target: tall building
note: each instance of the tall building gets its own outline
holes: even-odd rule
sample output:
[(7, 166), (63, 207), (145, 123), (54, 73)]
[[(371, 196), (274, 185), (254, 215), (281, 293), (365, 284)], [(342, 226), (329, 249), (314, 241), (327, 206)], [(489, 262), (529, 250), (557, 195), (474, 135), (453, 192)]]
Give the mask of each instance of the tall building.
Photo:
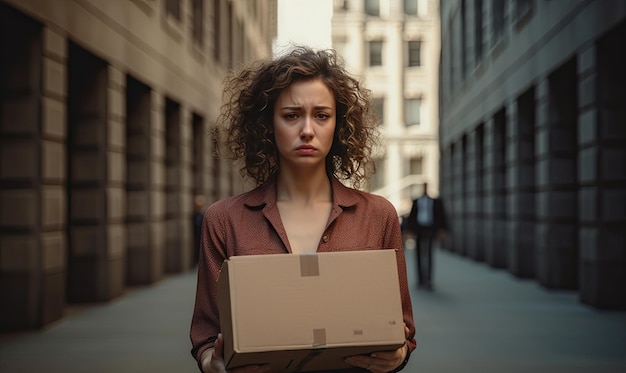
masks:
[(373, 103), (381, 121), (380, 125), (383, 135), (383, 144), (376, 158), (377, 171), (370, 183), (370, 191), (387, 197), (394, 205), (401, 216), (409, 213), (411, 200), (421, 194), (423, 182), (429, 182), (429, 193), (438, 194), (439, 183), (438, 114), (438, 69), (440, 45), (438, 0), (334, 0), (334, 11), (332, 21), (332, 45), (346, 62), (351, 72), (364, 78), (365, 85), (372, 91)]
[(441, 0), (442, 51), (440, 97), (440, 138), (442, 153), (442, 194), (448, 202), (453, 227), (454, 251), (507, 270), (519, 277), (533, 278), (547, 288), (577, 290), (582, 302), (600, 308), (626, 308), (626, 221), (626, 108), (623, 91), (626, 86), (626, 58), (620, 51), (626, 36), (626, 2), (618, 0), (493, 0)]
[(40, 328), (62, 317), (67, 303), (107, 301), (120, 295), (129, 286), (154, 283), (167, 274), (192, 269), (192, 209), (194, 195), (204, 195), (208, 203), (238, 191), (237, 172), (213, 151), (218, 138), (211, 129), (221, 103), (222, 79), (231, 67), (254, 58), (271, 56), (271, 45), (276, 33), (276, 0), (60, 0), (56, 1), (2, 0), (0, 6), (0, 266), (0, 331)]

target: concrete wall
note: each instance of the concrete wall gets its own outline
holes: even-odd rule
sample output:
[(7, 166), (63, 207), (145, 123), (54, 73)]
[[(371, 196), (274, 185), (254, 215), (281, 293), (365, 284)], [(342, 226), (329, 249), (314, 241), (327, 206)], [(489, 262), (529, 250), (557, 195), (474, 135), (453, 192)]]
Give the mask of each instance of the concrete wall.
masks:
[(228, 161), (214, 155), (215, 140), (209, 135), (221, 102), (222, 78), (235, 64), (270, 55), (275, 29), (276, 1), (179, 0), (180, 9), (168, 9), (165, 1), (131, 0), (70, 0), (54, 1), (8, 0), (0, 2), (0, 24), (2, 59), (0, 63), (0, 289), (0, 331), (39, 328), (63, 317), (67, 303), (108, 301), (122, 294), (128, 286), (151, 284), (167, 275), (192, 269), (192, 217), (193, 195), (206, 195), (208, 203), (237, 192), (235, 171)]
[[(454, 251), (508, 270), (516, 276), (534, 278), (546, 288), (578, 290), (582, 302), (601, 308), (626, 308), (626, 291), (617, 286), (626, 280), (626, 170), (621, 165), (626, 157), (626, 133), (623, 125), (626, 114), (623, 104), (624, 58), (619, 55), (620, 41), (626, 34), (626, 2), (606, 0), (504, 2), (444, 0), (441, 5), (442, 19), (442, 42), (440, 112), (443, 184), (470, 184), (469, 188), (444, 188), (444, 198), (452, 202), (448, 207), (454, 218)], [(469, 165), (469, 175), (458, 172), (465, 162)], [(469, 139), (465, 153), (459, 157), (465, 139)], [(461, 213), (468, 202), (470, 213)], [(494, 7), (495, 3), (503, 6), (503, 13)]]

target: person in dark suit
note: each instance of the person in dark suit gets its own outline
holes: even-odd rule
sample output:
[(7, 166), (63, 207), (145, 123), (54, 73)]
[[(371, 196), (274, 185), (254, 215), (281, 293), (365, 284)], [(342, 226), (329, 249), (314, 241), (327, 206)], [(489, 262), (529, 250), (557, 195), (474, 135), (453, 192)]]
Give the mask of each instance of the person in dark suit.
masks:
[(193, 255), (192, 262), (196, 265), (198, 264), (199, 254), (201, 243), (201, 232), (205, 209), (205, 199), (203, 195), (198, 195), (194, 197), (194, 210), (192, 218), (192, 221), (194, 233), (193, 235), (194, 239)]
[(448, 228), (448, 224), (442, 200), (439, 198), (433, 198), (428, 195), (427, 187), (427, 183), (424, 183), (424, 194), (413, 201), (411, 210), (405, 222), (406, 230), (415, 235), (418, 280), (418, 286), (429, 290), (432, 289), (433, 255), (432, 250), (433, 242), (435, 239), (444, 240)]

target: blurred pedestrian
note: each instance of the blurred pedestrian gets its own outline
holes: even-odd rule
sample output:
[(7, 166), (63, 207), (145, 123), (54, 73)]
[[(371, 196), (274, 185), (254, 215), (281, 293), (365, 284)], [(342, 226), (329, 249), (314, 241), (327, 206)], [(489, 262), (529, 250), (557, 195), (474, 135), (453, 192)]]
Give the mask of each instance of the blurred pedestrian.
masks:
[[(226, 372), (223, 357), (223, 339), (220, 330), (216, 283), (223, 260), (235, 255), (267, 254), (394, 249), (396, 254), (406, 337), (406, 344), (396, 350), (347, 357), (345, 361), (354, 366), (344, 372), (388, 372), (402, 370), (415, 346), (413, 316), (400, 228), (395, 208), (387, 199), (343, 185), (339, 177), (357, 187), (365, 178), (365, 166), (370, 159), (377, 122), (370, 106), (369, 93), (358, 80), (347, 72), (332, 50), (317, 51), (304, 47), (296, 47), (291, 52), (272, 60), (260, 61), (242, 69), (228, 80), (225, 91), (227, 99), (218, 122), (227, 126), (229, 147), (235, 159), (243, 161), (243, 173), (255, 181), (259, 187), (249, 192), (221, 200), (209, 206), (203, 226), (203, 243), (200, 254), (196, 300), (191, 329), (192, 352), (203, 372)], [(267, 371), (268, 365), (244, 367), (235, 371)]]
[(193, 230), (193, 238), (194, 242), (193, 251), (193, 256), (192, 260), (195, 266), (197, 264), (199, 259), (199, 255), (201, 244), (202, 223), (205, 211), (205, 200), (204, 196), (200, 195), (196, 195), (194, 198), (194, 210), (192, 218)]
[(448, 227), (448, 223), (444, 207), (443, 202), (440, 198), (432, 198), (428, 193), (428, 185), (425, 181), (423, 185), (423, 194), (419, 197), (413, 200), (411, 210), (406, 220), (405, 228), (415, 236), (415, 249), (418, 280), (418, 286), (430, 290), (432, 289), (433, 267), (433, 243), (437, 238), (441, 243), (445, 238)]

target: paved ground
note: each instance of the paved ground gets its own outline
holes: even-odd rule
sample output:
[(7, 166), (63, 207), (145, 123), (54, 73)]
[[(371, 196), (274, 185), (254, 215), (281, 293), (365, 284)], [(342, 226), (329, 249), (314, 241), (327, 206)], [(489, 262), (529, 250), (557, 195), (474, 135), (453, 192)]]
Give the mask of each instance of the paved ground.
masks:
[[(435, 288), (433, 292), (416, 290), (412, 250), (407, 252), (410, 281), (414, 288), (413, 297), (415, 319), (418, 326), (418, 348), (404, 372), (449, 373), (467, 372), (486, 373), (548, 372), (553, 373), (567, 372), (626, 373), (626, 312), (600, 312), (580, 304), (574, 293), (546, 291), (532, 281), (519, 281), (506, 272), (444, 252), (438, 252), (436, 258)], [(101, 373), (129, 373), (194, 372), (197, 368), (189, 353), (188, 331), (195, 288), (195, 273), (191, 272), (168, 278), (153, 286), (133, 290), (109, 304), (72, 310), (70, 315), (43, 331), (13, 335), (0, 335), (0, 372)]]
[[(417, 291), (413, 293), (414, 315), (418, 331), (418, 347), (407, 368), (407, 372), (448, 373), (468, 372), (485, 373), (512, 373), (525, 372), (576, 373), (580, 372), (609, 373), (626, 372), (626, 312), (601, 312), (580, 304), (575, 293), (546, 291), (533, 281), (517, 279), (507, 272), (441, 251), (436, 258), (435, 288), (433, 292)], [(408, 251), (407, 261), (413, 260), (413, 252)]]

